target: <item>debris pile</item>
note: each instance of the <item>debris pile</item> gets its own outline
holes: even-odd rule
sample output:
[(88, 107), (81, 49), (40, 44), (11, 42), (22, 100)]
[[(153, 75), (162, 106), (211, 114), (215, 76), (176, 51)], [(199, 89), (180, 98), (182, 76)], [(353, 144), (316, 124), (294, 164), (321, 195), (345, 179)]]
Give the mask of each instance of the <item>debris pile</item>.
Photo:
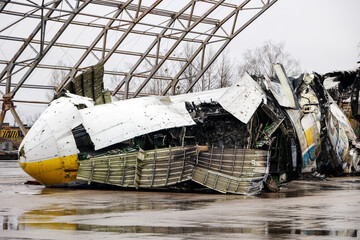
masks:
[[(232, 86), (228, 88), (168, 97), (145, 97), (104, 104), (94, 105), (93, 100), (68, 93), (64, 97), (54, 100), (30, 131), (22, 143), (20, 154), (20, 163), (24, 170), (45, 185), (69, 184), (73, 182), (80, 184), (94, 182), (138, 189), (164, 188), (192, 188), (196, 185), (224, 193), (247, 194), (258, 194), (266, 183), (269, 189), (277, 190), (276, 184), (297, 178), (303, 174), (316, 174), (337, 175), (359, 171), (359, 104), (359, 88), (360, 84), (359, 71), (343, 76), (340, 72), (326, 75), (312, 74), (304, 74), (297, 78), (288, 78), (281, 64), (274, 65), (275, 75), (255, 80), (247, 73)], [(57, 163), (66, 162), (67, 156), (77, 159), (77, 165), (63, 166), (63, 175), (57, 177), (59, 181), (55, 183), (53, 179), (47, 181), (45, 176), (57, 173), (58, 168), (44, 167), (45, 162)], [(77, 169), (76, 181), (65, 174), (71, 170)], [(345, 106), (346, 116), (339, 106)]]

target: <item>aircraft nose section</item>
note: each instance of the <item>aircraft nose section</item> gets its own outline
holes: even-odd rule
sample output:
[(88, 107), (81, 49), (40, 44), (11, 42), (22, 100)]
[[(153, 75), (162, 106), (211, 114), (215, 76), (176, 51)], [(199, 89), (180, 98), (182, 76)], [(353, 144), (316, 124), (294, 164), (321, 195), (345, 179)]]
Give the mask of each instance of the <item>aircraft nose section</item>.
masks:
[(76, 103), (80, 102), (88, 103), (81, 99), (74, 103), (75, 100), (68, 98), (61, 98), (52, 102), (50, 106), (45, 111), (27, 133), (20, 146), (19, 155), (19, 164), (25, 172), (38, 181), (45, 185), (51, 185), (70, 182), (76, 180), (77, 168), (78, 170), (77, 155), (79, 152), (72, 132), (72, 128), (82, 123), (79, 111), (76, 106)]
[(47, 186), (52, 185), (66, 183), (71, 182), (76, 180), (77, 173), (78, 167), (77, 159), (77, 155), (73, 155), (50, 159), (32, 162), (27, 161), (26, 152), (20, 150), (19, 157), (19, 164), (23, 170), (25, 172), (36, 180), (42, 184)]

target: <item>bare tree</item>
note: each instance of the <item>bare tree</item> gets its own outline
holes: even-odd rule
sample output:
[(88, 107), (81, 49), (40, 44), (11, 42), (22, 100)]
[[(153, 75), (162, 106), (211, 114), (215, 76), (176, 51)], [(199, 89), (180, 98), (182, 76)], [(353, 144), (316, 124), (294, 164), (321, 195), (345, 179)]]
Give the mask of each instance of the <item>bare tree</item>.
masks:
[[(169, 82), (163, 79), (158, 78), (156, 79), (152, 79), (150, 83), (146, 86), (146, 93), (150, 94), (151, 95), (161, 95), (162, 92), (168, 83)], [(171, 73), (171, 68), (167, 66), (169, 65), (164, 64), (157, 72), (156, 75), (160, 77), (169, 77), (171, 76), (170, 71)]]
[[(234, 75), (233, 65), (226, 51), (221, 56), (221, 58), (216, 61), (206, 70), (201, 78), (200, 78), (198, 83), (194, 85), (190, 92), (194, 92), (226, 87), (230, 86), (232, 83), (232, 79)], [(201, 68), (201, 64), (200, 57), (194, 59), (190, 65), (186, 69), (182, 75), (185, 79), (178, 92), (182, 92), (183, 90), (188, 88), (195, 79), (196, 76), (202, 67)], [(185, 46), (184, 53), (186, 58), (188, 59), (192, 56), (193, 52), (189, 46)], [(208, 58), (203, 62), (207, 62), (213, 54), (210, 48), (206, 55)]]
[[(207, 90), (214, 89), (218, 87), (217, 80), (217, 73), (215, 64), (211, 64), (207, 70), (204, 73), (201, 78), (201, 91)], [(211, 57), (214, 54), (211, 48), (210, 47), (206, 54), (207, 58), (206, 60), (205, 58), (205, 62), (208, 62)]]
[[(182, 74), (182, 77), (186, 79), (179, 82), (180, 87), (178, 89), (177, 93), (182, 93), (191, 85), (195, 78), (198, 71), (199, 71), (200, 67), (200, 63), (196, 57), (189, 65)], [(183, 49), (184, 57), (189, 60), (192, 56), (194, 51), (193, 47), (188, 44), (186, 44)], [(200, 91), (198, 83), (197, 85), (196, 83), (190, 91), (191, 92), (193, 92)], [(179, 70), (180, 69), (186, 64), (182, 62), (181, 61)]]
[(37, 120), (40, 116), (42, 114), (40, 113), (35, 113), (26, 117), (26, 123), (29, 125), (27, 126), (32, 126)]
[(218, 88), (220, 88), (229, 87), (232, 83), (233, 72), (233, 68), (232, 64), (230, 60), (227, 56), (228, 56), (227, 52), (224, 52), (222, 55), (220, 60), (217, 65), (218, 83)]
[[(59, 85), (63, 78), (66, 76), (68, 72), (65, 70), (53, 70), (51, 76), (50, 80), (48, 82), (50, 86), (55, 86), (55, 87)], [(50, 90), (50, 91), (46, 93), (46, 98), (50, 101), (52, 101), (54, 97), (55, 92), (55, 88), (54, 90)], [(57, 64), (57, 66), (66, 66), (66, 64), (62, 61), (60, 60)]]
[(253, 50), (246, 50), (243, 55), (243, 61), (240, 65), (238, 71), (240, 76), (242, 76), (246, 70), (250, 75), (261, 76), (266, 75), (270, 76), (274, 75), (273, 64), (280, 63), (283, 65), (288, 75), (298, 75), (301, 71), (299, 66), (299, 62), (291, 57), (289, 53), (284, 49), (285, 45), (283, 42), (279, 43), (274, 43), (272, 40), (264, 42), (263, 46), (257, 48)]
[(215, 89), (217, 86), (217, 78), (216, 67), (213, 63), (204, 73), (201, 79), (201, 89), (202, 91), (206, 90)]

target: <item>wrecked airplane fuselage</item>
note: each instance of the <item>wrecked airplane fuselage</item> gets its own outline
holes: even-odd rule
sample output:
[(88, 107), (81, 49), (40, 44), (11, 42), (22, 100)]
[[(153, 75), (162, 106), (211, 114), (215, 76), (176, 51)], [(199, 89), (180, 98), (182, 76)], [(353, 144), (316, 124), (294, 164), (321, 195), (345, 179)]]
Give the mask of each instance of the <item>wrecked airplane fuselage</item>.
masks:
[(275, 65), (276, 76), (265, 80), (262, 87), (246, 73), (236, 84), (228, 88), (168, 97), (159, 97), (155, 96), (132, 99), (95, 106), (91, 99), (71, 94), (53, 101), (27, 134), (20, 147), (20, 164), (24, 171), (43, 184), (49, 186), (60, 186), (93, 182), (137, 189), (166, 187), (171, 188), (193, 188), (206, 187), (222, 193), (251, 194), (259, 193), (265, 183), (270, 188), (274, 188), (272, 183), (290, 180), (297, 177), (299, 173), (305, 173), (331, 171), (335, 173), (341, 172), (349, 165), (358, 164), (357, 149), (353, 147), (356, 139), (340, 109), (328, 99), (327, 93), (316, 78), (305, 75), (300, 79), (291, 80), (287, 77), (281, 65)]

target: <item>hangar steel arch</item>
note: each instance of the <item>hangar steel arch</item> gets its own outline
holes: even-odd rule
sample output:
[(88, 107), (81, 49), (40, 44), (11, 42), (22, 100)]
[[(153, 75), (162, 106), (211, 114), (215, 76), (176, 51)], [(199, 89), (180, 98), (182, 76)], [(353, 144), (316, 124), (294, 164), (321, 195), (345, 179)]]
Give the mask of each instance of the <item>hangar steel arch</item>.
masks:
[[(24, 127), (14, 107), (14, 103), (20, 102), (33, 103), (45, 103), (34, 96), (21, 100), (16, 98), (23, 89), (53, 90), (60, 91), (66, 83), (90, 66), (102, 61), (105, 65), (105, 81), (111, 81), (112, 95), (122, 94), (124, 99), (146, 94), (146, 89), (153, 81), (162, 81), (157, 93), (158, 95), (176, 94), (176, 87), (183, 81), (188, 81), (184, 92), (190, 92), (228, 44), (248, 26), (273, 5), (278, 0), (188, 0), (184, 1), (168, 0), (129, 0), (125, 1), (113, 0), (0, 0), (0, 87), (2, 87), (2, 109), (0, 123), (2, 127), (6, 112), (10, 110), (20, 128), (25, 133)], [(62, 81), (54, 86), (45, 81), (52, 71), (62, 71)], [(192, 67), (191, 75), (183, 73)]]

